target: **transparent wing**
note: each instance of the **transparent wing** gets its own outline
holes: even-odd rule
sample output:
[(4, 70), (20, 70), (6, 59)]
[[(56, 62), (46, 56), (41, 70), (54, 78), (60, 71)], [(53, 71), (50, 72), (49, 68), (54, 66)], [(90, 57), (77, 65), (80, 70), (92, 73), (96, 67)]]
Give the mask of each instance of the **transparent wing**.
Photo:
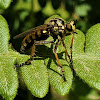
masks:
[(24, 32), (17, 35), (12, 38), (14, 39), (23, 38), (29, 34), (30, 34), (38, 30), (46, 29), (47, 28), (51, 28), (51, 26), (49, 26), (46, 24), (42, 25), (41, 25), (37, 27), (36, 27)]

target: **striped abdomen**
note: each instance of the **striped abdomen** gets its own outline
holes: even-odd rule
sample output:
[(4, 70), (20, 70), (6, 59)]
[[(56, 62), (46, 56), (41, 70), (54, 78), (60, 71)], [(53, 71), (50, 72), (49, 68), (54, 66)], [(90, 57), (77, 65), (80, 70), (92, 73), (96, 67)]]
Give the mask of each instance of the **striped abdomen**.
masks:
[(31, 33), (30, 33), (23, 39), (20, 51), (23, 52), (31, 47), (34, 43), (34, 41), (38, 41), (45, 40), (49, 37), (50, 33), (50, 27), (41, 27), (36, 29), (32, 32), (31, 30)]

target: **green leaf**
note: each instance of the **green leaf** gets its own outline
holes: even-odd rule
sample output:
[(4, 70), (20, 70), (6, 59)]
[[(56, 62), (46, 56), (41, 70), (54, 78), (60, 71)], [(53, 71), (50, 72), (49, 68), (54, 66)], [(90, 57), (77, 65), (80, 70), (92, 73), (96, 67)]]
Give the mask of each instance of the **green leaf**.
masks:
[[(63, 66), (65, 76), (66, 80), (65, 82), (61, 76), (62, 72), (61, 74), (61, 69), (56, 65), (58, 64), (55, 64), (52, 60), (50, 67), (49, 71), (48, 69), (49, 75), (50, 85), (54, 88), (57, 93), (61, 95), (65, 95), (65, 94), (69, 93), (70, 87), (71, 89), (72, 81), (73, 77), (71, 69), (67, 66), (69, 65), (66, 65), (66, 62), (64, 63), (65, 60), (63, 61), (60, 60), (61, 63), (65, 64), (65, 66)], [(60, 72), (60, 76), (59, 74)]]
[[(74, 55), (75, 54), (84, 53), (84, 48), (85, 38), (84, 33), (77, 29), (76, 32), (79, 34), (75, 34), (73, 44), (72, 50), (73, 52), (73, 57)], [(67, 49), (69, 52), (70, 54), (70, 47), (71, 43), (72, 35), (70, 35), (65, 38), (65, 43), (67, 47)]]
[(78, 55), (73, 58), (74, 62), (74, 68), (78, 76), (88, 84), (90, 85), (88, 86), (90, 86), (99, 90), (100, 90), (100, 68), (99, 70), (100, 62), (100, 57), (89, 54), (91, 55), (88, 54), (84, 55), (85, 54), (81, 55), (83, 54), (79, 55)]
[(5, 19), (0, 15), (0, 53), (7, 53), (8, 51), (8, 44), (10, 36), (9, 35), (9, 31), (7, 23)]
[[(86, 40), (86, 44), (85, 53), (78, 54), (78, 53), (74, 55), (73, 60), (74, 68), (76, 72), (76, 74), (90, 86), (99, 90), (100, 90), (100, 46), (99, 48), (100, 42), (99, 40), (100, 36), (100, 24), (97, 24), (95, 25), (89, 29), (88, 33), (87, 31)], [(73, 46), (77, 48), (77, 45), (75, 45)]]
[[(64, 95), (69, 93), (69, 91), (71, 88), (73, 77), (73, 75), (68, 62), (66, 61), (64, 55), (65, 55), (63, 51), (64, 51), (64, 47), (61, 46), (63, 45), (60, 45), (57, 50), (58, 53), (59, 51), (58, 56), (61, 55), (62, 55), (62, 58), (58, 57), (60, 58), (60, 62), (63, 66), (65, 77), (67, 81), (64, 82), (63, 78), (60, 76), (62, 74), (61, 71), (61, 70), (58, 66), (56, 62), (55, 64), (56, 60), (53, 60), (53, 61), (49, 59), (48, 64), (46, 65), (50, 65), (49, 72), (49, 76), (50, 84), (55, 90), (55, 91), (61, 95)], [(77, 34), (78, 32), (77, 36), (75, 33), (75, 39), (74, 37), (75, 42), (74, 40), (74, 45), (78, 45), (77, 48), (73, 47), (73, 49), (74, 53), (81, 52), (79, 53), (83, 53), (83, 51), (85, 39), (84, 35), (81, 31), (77, 30)], [(70, 51), (69, 49), (70, 47), (72, 36), (68, 36), (66, 37), (65, 38), (65, 43), (67, 47), (67, 50)], [(80, 40), (77, 42), (75, 41)], [(81, 38), (81, 40), (78, 39)], [(60, 75), (59, 74), (57, 73), (60, 73)], [(54, 57), (53, 59), (55, 59)], [(79, 43), (81, 44), (78, 44)]]
[(0, 0), (0, 8), (5, 9), (6, 9), (10, 6), (10, 2), (11, 4), (12, 0)]
[[(64, 48), (60, 42), (57, 51), (58, 56), (61, 64), (62, 64), (63, 67), (66, 80), (67, 81), (64, 81), (61, 75), (62, 75), (61, 68), (59, 68), (52, 49), (54, 48), (54, 45), (47, 44), (43, 46), (36, 46), (37, 54), (37, 55), (32, 62), (32, 64), (30, 65), (26, 65), (20, 68), (21, 69), (21, 73), (23, 77), (25, 83), (27, 87), (31, 92), (34, 96), (41, 98), (45, 96), (47, 94), (49, 86), (49, 81), (50, 83), (50, 84), (55, 90), (55, 91), (61, 95), (64, 95), (68, 93), (71, 88), (73, 78), (73, 74), (70, 67), (70, 62), (67, 60), (65, 56), (65, 52)], [(84, 50), (85, 37), (84, 35), (81, 31), (77, 30), (75, 31), (79, 34), (75, 34), (73, 46), (73, 66), (77, 76), (78, 76), (90, 86), (99, 90), (100, 90), (100, 46), (99, 48), (100, 43), (99, 39), (100, 37), (99, 32), (100, 34), (100, 24), (98, 24), (90, 28), (86, 36), (86, 42), (85, 53)], [(0, 62), (1, 66), (0, 71), (2, 72), (0, 78), (0, 86), (1, 84), (0, 90), (0, 94), (6, 99), (10, 100), (14, 99), (15, 96), (17, 91), (18, 85), (18, 83), (17, 74), (13, 68), (14, 66), (15, 61), (16, 59), (16, 63), (20, 64), (28, 60), (30, 56), (26, 56), (13, 51), (14, 50), (8, 49), (9, 33), (8, 34), (9, 31), (2, 32), (2, 30), (4, 30), (8, 29), (7, 24), (7, 23), (2, 26), (2, 24), (0, 26), (0, 33), (1, 31), (0, 38), (1, 47), (2, 49), (0, 51)], [(70, 55), (70, 47), (72, 36), (72, 35), (65, 37), (65, 43), (67, 47), (68, 52)], [(0, 17), (2, 20), (1, 22), (3, 23), (6, 22), (2, 16), (0, 16)], [(50, 40), (52, 40), (51, 36), (47, 41)], [(13, 90), (11, 91), (9, 93), (9, 90)], [(7, 80), (6, 82), (5, 84), (5, 80)], [(45, 53), (44, 51), (45, 49)]]
[(13, 100), (15, 97), (17, 93), (18, 83), (17, 74), (13, 67), (14, 65), (14, 58), (10, 56), (4, 55), (0, 55), (0, 93), (3, 97), (4, 98), (7, 100)]
[[(44, 64), (43, 60), (34, 60), (33, 62), (32, 60), (32, 65), (24, 66), (21, 68), (21, 70), (24, 81), (28, 88), (34, 96), (41, 98), (42, 98), (47, 94), (49, 86), (48, 75), (47, 69), (45, 65)], [(25, 62), (26, 60), (25, 55), (22, 60), (21, 58), (21, 62)], [(22, 58), (21, 55), (20, 57)]]
[(55, 14), (55, 10), (54, 10), (50, 1), (47, 1), (46, 5), (43, 9), (42, 12), (46, 15), (50, 16), (54, 14)]
[(14, 67), (15, 59), (17, 57), (14, 57), (15, 52), (9, 52), (8, 49), (9, 33), (8, 26), (6, 21), (0, 14), (0, 94), (3, 95), (1, 96), (7, 100), (13, 100), (15, 97), (17, 93), (18, 83), (17, 73), (16, 72), (13, 67)]
[(91, 27), (88, 31), (86, 35), (86, 46), (85, 51), (86, 53), (90, 53), (95, 55), (100, 56), (100, 23), (98, 24), (97, 24)]
[(49, 24), (47, 23), (53, 18), (62, 18), (58, 15), (52, 15), (52, 16), (45, 20), (45, 24)]
[[(100, 24), (97, 24), (95, 25), (88, 30), (86, 37), (86, 43), (85, 52), (84, 54), (84, 49), (85, 37), (83, 33), (81, 31), (77, 30), (75, 31), (79, 34), (75, 34), (73, 46), (73, 63), (74, 69), (76, 73), (76, 75), (77, 75), (83, 80), (90, 86), (99, 90), (100, 90), (100, 55), (99, 57), (100, 53), (100, 38), (99, 40), (100, 36)], [(69, 52), (70, 52), (70, 48), (71, 40), (72, 36), (67, 36), (65, 40), (66, 44), (67, 47)]]
[(82, 4), (78, 6), (77, 6), (75, 10), (78, 15), (81, 16), (87, 16), (89, 11), (91, 10), (91, 9), (90, 5), (86, 4)]

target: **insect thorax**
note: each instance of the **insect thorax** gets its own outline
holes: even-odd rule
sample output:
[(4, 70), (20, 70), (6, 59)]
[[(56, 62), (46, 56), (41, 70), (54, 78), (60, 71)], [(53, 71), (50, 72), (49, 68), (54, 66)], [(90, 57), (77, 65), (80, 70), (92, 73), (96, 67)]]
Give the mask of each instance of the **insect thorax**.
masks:
[(63, 19), (59, 18), (54, 18), (50, 20), (48, 24), (48, 25), (52, 26), (51, 31), (51, 36), (55, 37), (56, 36), (60, 35), (60, 36), (64, 35), (65, 31), (65, 23)]

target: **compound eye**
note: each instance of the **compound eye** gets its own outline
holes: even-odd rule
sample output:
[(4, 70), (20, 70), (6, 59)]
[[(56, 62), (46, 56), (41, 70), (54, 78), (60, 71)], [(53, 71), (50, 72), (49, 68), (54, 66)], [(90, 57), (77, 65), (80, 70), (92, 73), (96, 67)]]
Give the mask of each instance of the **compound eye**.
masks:
[(67, 24), (66, 27), (68, 31), (72, 31), (72, 26), (69, 24)]

